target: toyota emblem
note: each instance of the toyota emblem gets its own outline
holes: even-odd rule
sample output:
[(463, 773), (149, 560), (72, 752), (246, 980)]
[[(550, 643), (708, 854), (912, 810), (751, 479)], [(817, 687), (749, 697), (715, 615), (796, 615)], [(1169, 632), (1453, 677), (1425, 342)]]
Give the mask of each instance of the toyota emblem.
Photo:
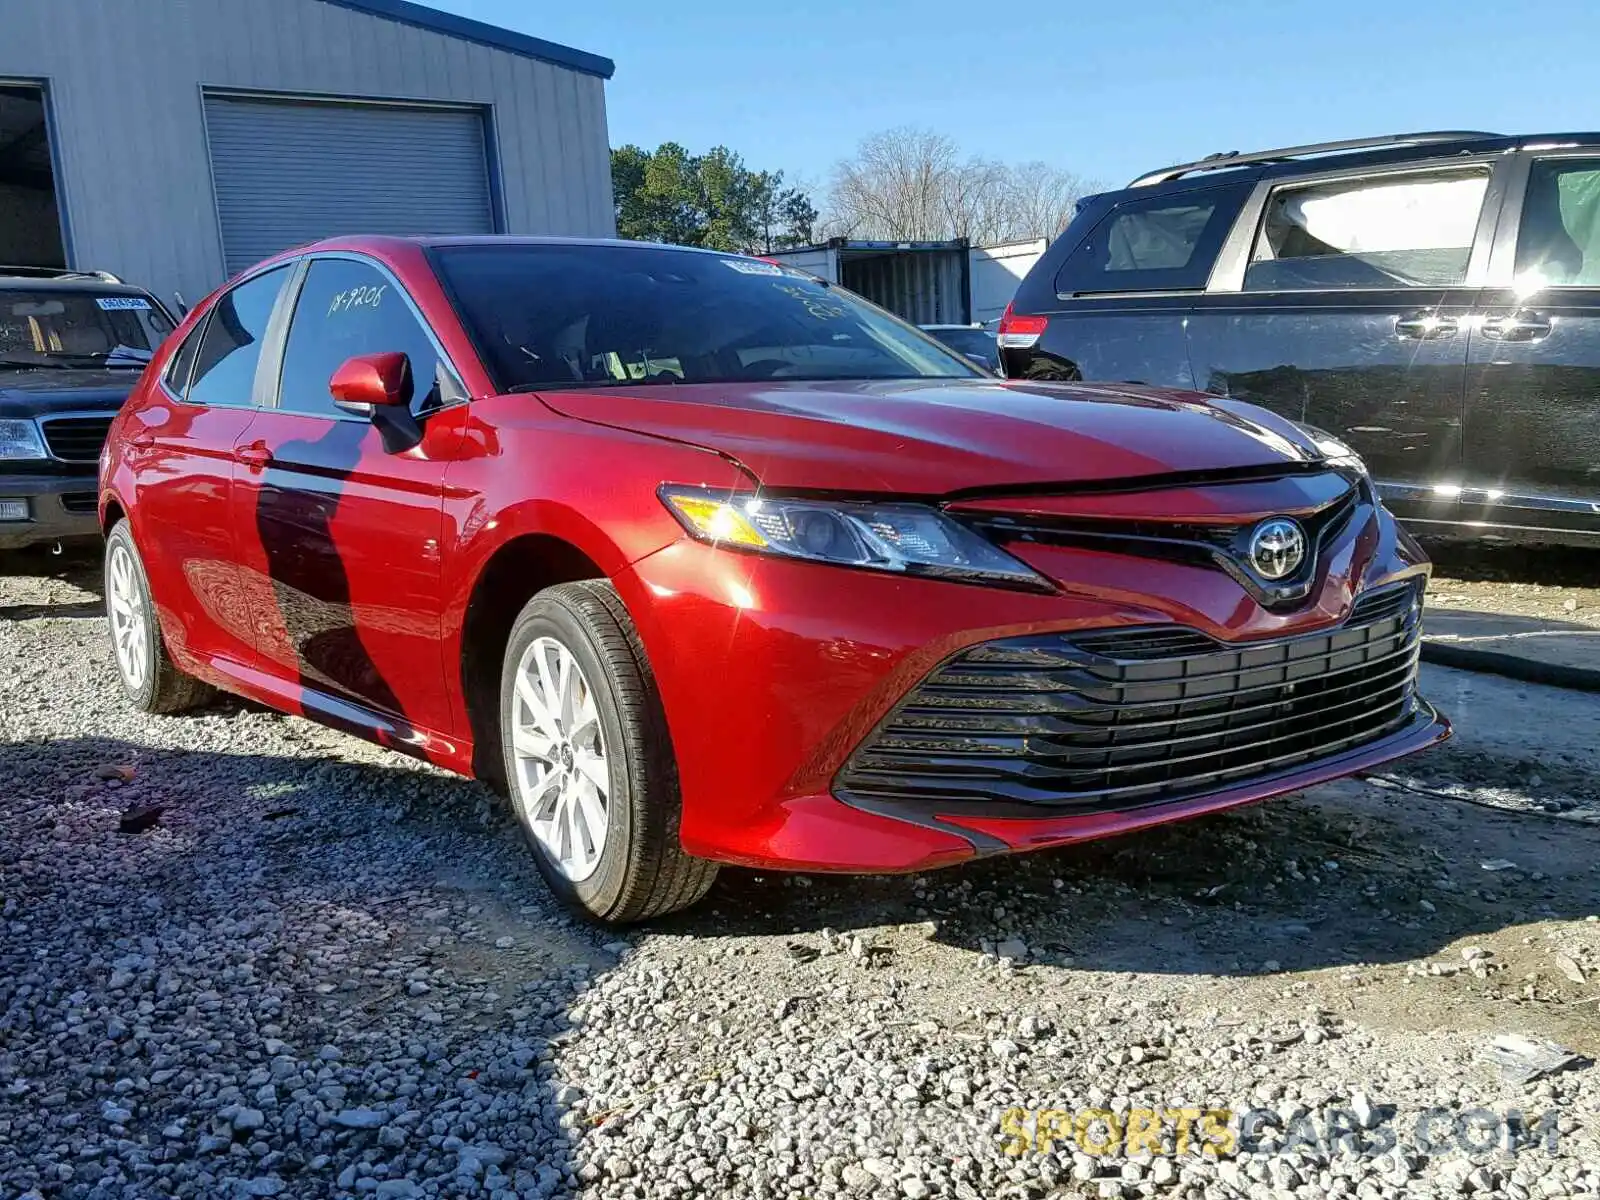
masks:
[(1294, 520), (1279, 517), (1264, 521), (1252, 532), (1249, 545), (1249, 561), (1256, 573), (1266, 580), (1277, 581), (1289, 577), (1300, 567), (1306, 556), (1307, 539), (1303, 530)]

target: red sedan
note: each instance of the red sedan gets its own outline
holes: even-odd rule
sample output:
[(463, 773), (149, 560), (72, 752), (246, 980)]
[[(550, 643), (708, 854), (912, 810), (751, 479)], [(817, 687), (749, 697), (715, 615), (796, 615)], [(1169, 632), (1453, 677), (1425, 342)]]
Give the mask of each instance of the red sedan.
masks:
[(1245, 803), (1367, 768), (1441, 740), (1448, 726), (1415, 691), (1425, 557), (1377, 501), (1359, 460), (1330, 437), (1229, 399), (1132, 387), (996, 381), (901, 321), (818, 279), (731, 254), (615, 242), (354, 238), (298, 249), (258, 265), (198, 306), (155, 359), (114, 425), (100, 470), (110, 628), (125, 693), (146, 712), (179, 711), (220, 687), (500, 785), (555, 891), (601, 920), (632, 921), (693, 904), (722, 863), (822, 871), (909, 871), (1106, 835)]

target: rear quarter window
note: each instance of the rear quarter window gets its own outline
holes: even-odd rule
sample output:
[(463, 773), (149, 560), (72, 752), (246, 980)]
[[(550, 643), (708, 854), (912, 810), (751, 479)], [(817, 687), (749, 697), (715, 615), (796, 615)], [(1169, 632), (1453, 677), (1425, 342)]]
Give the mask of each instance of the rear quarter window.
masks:
[(1069, 254), (1056, 275), (1055, 290), (1060, 295), (1147, 291), (1203, 290), (1218, 253), (1251, 187), (1247, 181), (1234, 184), (1145, 197), (1132, 193), (1108, 212)]

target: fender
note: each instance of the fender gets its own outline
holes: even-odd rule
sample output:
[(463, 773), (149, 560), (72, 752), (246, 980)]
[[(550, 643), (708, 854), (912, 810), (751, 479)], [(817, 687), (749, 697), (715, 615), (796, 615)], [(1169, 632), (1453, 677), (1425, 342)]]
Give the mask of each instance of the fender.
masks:
[[(555, 539), (582, 554), (609, 580), (625, 576), (629, 566), (685, 536), (682, 527), (661, 503), (653, 487), (638, 487), (639, 478), (733, 488), (750, 483), (746, 473), (720, 455), (697, 446), (565, 417), (520, 394), (474, 400), (461, 458), (447, 472), (444, 500), (441, 648), (446, 665), (462, 661), (469, 608), (484, 572), (502, 549), (521, 538), (537, 536)], [(457, 729), (464, 734), (470, 727), (464, 694), (456, 690)]]

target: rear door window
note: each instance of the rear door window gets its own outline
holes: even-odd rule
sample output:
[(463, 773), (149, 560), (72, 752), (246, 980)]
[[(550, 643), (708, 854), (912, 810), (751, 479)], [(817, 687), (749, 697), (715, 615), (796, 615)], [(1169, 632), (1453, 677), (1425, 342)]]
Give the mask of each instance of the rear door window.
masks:
[(1600, 159), (1544, 159), (1531, 165), (1517, 242), (1516, 277), (1518, 292), (1528, 293), (1546, 286), (1600, 287)]
[(1249, 189), (1247, 182), (1125, 201), (1110, 211), (1068, 257), (1057, 276), (1056, 291), (1062, 294), (1089, 294), (1106, 292), (1203, 290), (1217, 254)]
[(1448, 287), (1464, 283), (1490, 176), (1488, 165), (1434, 172), (1413, 172), (1281, 187), (1270, 194), (1242, 286), (1245, 291), (1308, 290), (1351, 288)]
[(286, 265), (251, 278), (222, 296), (211, 309), (196, 358), (187, 397), (188, 402), (211, 406), (250, 406), (254, 401), (255, 379), (263, 344), (278, 296), (291, 271)]

